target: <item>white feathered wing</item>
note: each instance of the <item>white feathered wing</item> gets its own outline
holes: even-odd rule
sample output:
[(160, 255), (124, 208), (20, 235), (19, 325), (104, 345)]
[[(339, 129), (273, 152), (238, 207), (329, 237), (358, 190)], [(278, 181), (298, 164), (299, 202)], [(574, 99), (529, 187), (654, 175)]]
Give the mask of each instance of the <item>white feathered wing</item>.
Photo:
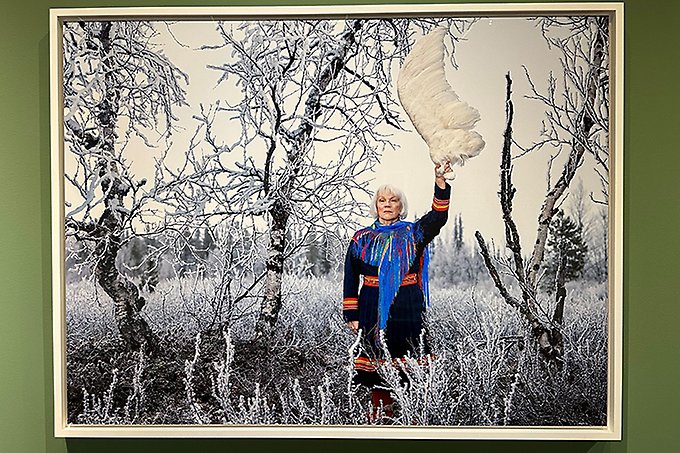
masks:
[[(463, 165), (467, 159), (478, 155), (486, 144), (480, 134), (472, 130), (475, 125), (480, 119), (479, 113), (476, 109), (461, 101), (446, 79), (444, 62), (445, 50), (444, 38), (447, 32), (446, 28), (440, 27), (418, 40), (404, 62), (398, 76), (397, 89), (400, 102), (418, 132), (428, 145), (432, 161), (437, 165), (446, 163)], [(446, 174), (447, 178), (453, 179), (453, 174)]]

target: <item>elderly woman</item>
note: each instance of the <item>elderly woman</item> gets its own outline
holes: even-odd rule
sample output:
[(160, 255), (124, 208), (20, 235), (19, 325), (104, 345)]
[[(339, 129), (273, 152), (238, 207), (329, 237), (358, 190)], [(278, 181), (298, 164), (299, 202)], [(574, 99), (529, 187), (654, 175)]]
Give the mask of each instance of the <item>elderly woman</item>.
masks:
[(446, 169), (435, 168), (434, 198), (431, 211), (414, 223), (402, 220), (407, 216), (407, 200), (401, 191), (389, 185), (381, 186), (375, 194), (371, 209), (375, 222), (370, 226), (356, 232), (350, 243), (345, 262), (343, 301), (343, 316), (349, 328), (355, 332), (361, 331), (361, 353), (355, 360), (355, 383), (370, 387), (372, 408), (371, 419), (375, 420), (380, 407), (389, 418), (393, 415), (392, 398), (377, 370), (379, 364), (386, 359), (386, 350), (393, 361), (407, 356), (427, 360), (430, 352), (426, 339), (423, 316), (428, 303), (428, 256), (426, 248), (447, 221), (450, 192), (450, 188), (442, 175), (449, 169), (448, 165)]

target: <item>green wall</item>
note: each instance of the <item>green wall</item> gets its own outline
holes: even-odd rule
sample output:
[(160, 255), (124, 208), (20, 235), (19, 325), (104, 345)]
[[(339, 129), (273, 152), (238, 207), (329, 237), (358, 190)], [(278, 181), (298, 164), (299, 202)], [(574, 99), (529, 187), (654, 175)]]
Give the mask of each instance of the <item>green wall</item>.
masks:
[(675, 423), (680, 421), (677, 383), (680, 366), (676, 334), (680, 317), (677, 286), (678, 224), (678, 187), (676, 182), (680, 164), (678, 113), (679, 91), (671, 82), (677, 79), (680, 5), (670, 0), (625, 1), (625, 288), (624, 441), (618, 442), (434, 442), (343, 440), (163, 440), (56, 439), (52, 436), (51, 361), (49, 118), (48, 7), (230, 4), (229, 0), (223, 2), (154, 0), (136, 2), (23, 0), (2, 6), (0, 14), (0, 309), (0, 453), (154, 452), (168, 453), (190, 451), (214, 452), (246, 448), (336, 452), (345, 451), (405, 451), (424, 447), (430, 451), (503, 452), (678, 452)]

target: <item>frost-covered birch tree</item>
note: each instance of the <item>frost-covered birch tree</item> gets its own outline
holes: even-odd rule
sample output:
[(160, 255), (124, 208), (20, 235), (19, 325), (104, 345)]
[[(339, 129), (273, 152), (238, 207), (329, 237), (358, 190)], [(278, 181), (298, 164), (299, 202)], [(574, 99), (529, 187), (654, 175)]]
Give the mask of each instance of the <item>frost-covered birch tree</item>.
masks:
[[(275, 325), (282, 303), (282, 276), (286, 257), (304, 242), (307, 235), (317, 229), (348, 228), (350, 219), (362, 213), (361, 195), (367, 191), (366, 184), (372, 169), (385, 149), (394, 146), (389, 139), (389, 131), (402, 128), (403, 122), (392, 85), (393, 72), (409, 51), (418, 36), (441, 24), (449, 24), (449, 37), (455, 40), (471, 22), (453, 19), (382, 19), (267, 21), (219, 24), (217, 28), (222, 43), (203, 48), (228, 50), (222, 62), (210, 66), (221, 73), (220, 83), (233, 83), (240, 91), (239, 99), (227, 99), (206, 108), (197, 116), (204, 139), (213, 149), (213, 158), (206, 165), (207, 173), (218, 182), (214, 201), (225, 215), (247, 215), (265, 220), (268, 238), (263, 301), (256, 326), (256, 336), (261, 339)], [(220, 137), (219, 128), (227, 129), (236, 138)]]
[(541, 133), (541, 139), (522, 151), (531, 152), (547, 145), (559, 151), (575, 149), (580, 151), (579, 166), (586, 152), (591, 155), (595, 163), (594, 168), (600, 180), (600, 194), (589, 194), (593, 201), (606, 205), (608, 201), (609, 169), (609, 115), (610, 111), (609, 90), (609, 19), (605, 16), (581, 16), (577, 17), (547, 17), (539, 19), (537, 23), (549, 48), (559, 50), (562, 73), (558, 76), (550, 74), (546, 91), (538, 89), (528, 71), (524, 70), (532, 91), (527, 97), (545, 104), (546, 116)]
[[(540, 140), (528, 148), (522, 148), (520, 155), (550, 146), (556, 153), (549, 162), (559, 162), (558, 157), (564, 154), (561, 166), (549, 167), (549, 186), (537, 219), (537, 236), (528, 260), (524, 257), (519, 233), (512, 215), (513, 201), (516, 191), (512, 181), (512, 125), (515, 112), (511, 97), (511, 77), (507, 74), (506, 123), (501, 163), (500, 196), (507, 248), (511, 251), (511, 257), (494, 263), (481, 233), (477, 231), (476, 236), (488, 270), (498, 290), (508, 304), (516, 308), (526, 319), (543, 355), (547, 358), (561, 363), (564, 343), (562, 328), (566, 298), (564, 268), (558, 268), (555, 307), (552, 314), (541, 304), (539, 290), (550, 224), (568, 193), (569, 187), (588, 152), (593, 156), (601, 183), (603, 202), (607, 201), (608, 188), (609, 47), (608, 18), (595, 16), (560, 18), (542, 18), (537, 21), (547, 42), (560, 51), (564, 78), (559, 80), (551, 74), (548, 80), (547, 93), (540, 93), (527, 71), (532, 93), (527, 97), (541, 101), (547, 109)], [(497, 263), (519, 285), (520, 297), (513, 295), (509, 286), (505, 284)], [(556, 181), (552, 182), (550, 170), (556, 170), (559, 175)]]
[(134, 138), (142, 140), (148, 148), (156, 147), (151, 141), (170, 136), (175, 118), (172, 110), (185, 102), (185, 92), (181, 85), (187, 82), (186, 76), (156, 48), (151, 43), (155, 30), (148, 22), (117, 21), (98, 22), (72, 22), (64, 24), (64, 118), (65, 152), (71, 153), (75, 167), (66, 172), (66, 189), (71, 195), (66, 207), (66, 234), (91, 246), (90, 260), (97, 282), (114, 303), (115, 318), (121, 336), (127, 348), (153, 347), (154, 339), (150, 328), (140, 313), (145, 303), (136, 285), (124, 276), (116, 266), (116, 258), (122, 245), (134, 232), (134, 222), (143, 222), (161, 193), (170, 181), (155, 180), (149, 190), (143, 188), (150, 181), (135, 179), (126, 151), (128, 143)]

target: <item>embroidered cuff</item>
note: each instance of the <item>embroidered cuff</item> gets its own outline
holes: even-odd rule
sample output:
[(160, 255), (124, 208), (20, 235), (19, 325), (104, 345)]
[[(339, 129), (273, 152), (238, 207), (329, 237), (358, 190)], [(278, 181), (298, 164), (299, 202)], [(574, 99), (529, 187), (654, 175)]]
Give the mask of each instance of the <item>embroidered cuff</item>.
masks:
[(344, 298), (343, 301), (343, 311), (352, 310), (358, 310), (358, 299), (356, 298)]
[(434, 196), (432, 205), (432, 209), (440, 212), (447, 211), (449, 208), (450, 201), (448, 199), (444, 200), (435, 197)]

